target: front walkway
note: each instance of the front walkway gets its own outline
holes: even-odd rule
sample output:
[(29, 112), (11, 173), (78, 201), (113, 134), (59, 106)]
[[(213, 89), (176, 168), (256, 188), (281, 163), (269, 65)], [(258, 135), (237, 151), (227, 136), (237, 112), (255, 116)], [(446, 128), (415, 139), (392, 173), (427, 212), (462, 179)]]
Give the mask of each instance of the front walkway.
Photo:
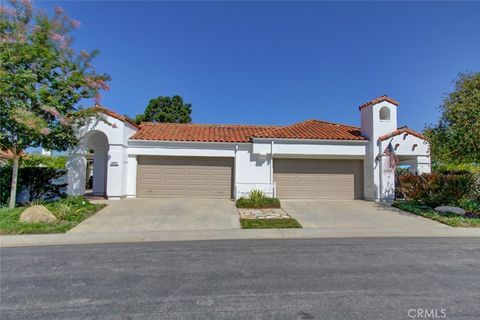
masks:
[(108, 206), (69, 231), (68, 233), (105, 233), (110, 232), (119, 233), (140, 232), (206, 230), (225, 230), (240, 229), (237, 211), (233, 202), (228, 200), (163, 198), (165, 199), (128, 199), (107, 201)]

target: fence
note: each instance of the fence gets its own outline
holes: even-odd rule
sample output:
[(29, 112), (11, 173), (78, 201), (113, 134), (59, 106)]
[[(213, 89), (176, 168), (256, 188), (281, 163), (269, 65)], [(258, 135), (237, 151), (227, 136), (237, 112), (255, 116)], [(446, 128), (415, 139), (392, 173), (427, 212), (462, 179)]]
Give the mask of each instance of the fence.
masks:
[(271, 183), (261, 183), (241, 182), (237, 182), (235, 185), (235, 199), (237, 199), (241, 197), (247, 197), (251, 190), (255, 189), (263, 191), (267, 196), (271, 197), (275, 197), (276, 195), (276, 184), (275, 182)]

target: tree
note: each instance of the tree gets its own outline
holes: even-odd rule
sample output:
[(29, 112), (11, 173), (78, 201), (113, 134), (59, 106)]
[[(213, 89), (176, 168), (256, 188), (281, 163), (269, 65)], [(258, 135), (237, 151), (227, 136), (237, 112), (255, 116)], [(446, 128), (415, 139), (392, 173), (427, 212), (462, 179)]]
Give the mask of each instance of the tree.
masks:
[(183, 98), (177, 95), (176, 95), (171, 98), (166, 96), (160, 96), (155, 99), (151, 99), (145, 110), (144, 114), (138, 115), (136, 116), (135, 121), (138, 123), (143, 121), (167, 123), (191, 123), (191, 115), (192, 109), (191, 104), (184, 103)]
[(426, 128), (424, 134), (429, 138), (431, 146), (431, 152), (435, 161), (442, 163), (451, 163), (455, 164), (464, 163), (480, 163), (480, 73), (461, 73), (456, 81), (454, 91), (444, 98), (443, 103), (440, 107), (442, 113), (440, 118), (438, 124)]
[(79, 22), (68, 17), (61, 8), (56, 8), (53, 16), (49, 17), (45, 12), (34, 9), (28, 0), (19, 1), (11, 0), (8, 5), (0, 5), (0, 149), (12, 151), (13, 156), (12, 177), (9, 207), (15, 207), (19, 159), (24, 149), (41, 145), (50, 150), (63, 151), (77, 144), (73, 127), (87, 117), (94, 115), (94, 111), (77, 110), (76, 105), (82, 98), (94, 98), (98, 100), (100, 91), (109, 89), (107, 82), (110, 78), (105, 74), (96, 74), (91, 62), (99, 51), (86, 52), (82, 50), (77, 54), (71, 47), (72, 39), (70, 32), (79, 27)]

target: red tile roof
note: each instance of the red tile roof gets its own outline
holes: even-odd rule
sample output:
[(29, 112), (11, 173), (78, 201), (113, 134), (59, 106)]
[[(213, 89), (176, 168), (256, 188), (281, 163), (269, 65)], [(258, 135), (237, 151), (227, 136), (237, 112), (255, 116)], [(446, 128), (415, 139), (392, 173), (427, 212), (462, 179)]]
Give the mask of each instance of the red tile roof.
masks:
[(368, 140), (362, 136), (359, 128), (347, 125), (339, 124), (316, 120), (309, 120), (304, 122), (299, 123), (256, 134), (254, 137), (261, 138), (272, 138), (295, 139), (344, 140)]
[(157, 123), (142, 122), (139, 131), (134, 134), (130, 139), (143, 140), (181, 141), (202, 142), (250, 142), (253, 135), (257, 133), (276, 128), (275, 126), (238, 125), (220, 125), (198, 124)]
[(389, 102), (395, 105), (395, 106), (399, 106), (399, 102), (391, 98), (386, 95), (381, 95), (383, 96), (378, 97), (367, 102), (359, 106), (359, 110), (363, 109), (365, 107), (379, 103), (385, 101)]
[(315, 139), (338, 140), (367, 140), (360, 133), (360, 129), (356, 127), (314, 120), (310, 120), (305, 122), (283, 127), (277, 126), (233, 125), (180, 124), (158, 123), (142, 123), (138, 132), (133, 135), (130, 139), (139, 140), (183, 141), (202, 142), (250, 142), (252, 138), (274, 138), (297, 139)]
[(127, 122), (134, 126), (138, 128), (139, 126), (134, 122), (130, 119), (111, 110), (99, 105), (95, 105), (92, 109), (98, 112), (103, 113), (114, 118), (124, 122)]
[(421, 139), (429, 141), (428, 140), (428, 138), (421, 134), (405, 126), (405, 127), (398, 128), (397, 130), (390, 133), (382, 136), (380, 137), (379, 138), (380, 141), (383, 141), (403, 133), (407, 133), (417, 137)]

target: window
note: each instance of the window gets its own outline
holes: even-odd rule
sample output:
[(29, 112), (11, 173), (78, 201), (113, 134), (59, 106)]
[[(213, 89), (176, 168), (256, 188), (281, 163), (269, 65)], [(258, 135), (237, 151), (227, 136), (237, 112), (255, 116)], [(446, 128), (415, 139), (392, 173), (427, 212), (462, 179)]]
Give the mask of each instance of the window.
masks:
[(390, 109), (387, 107), (382, 107), (379, 112), (380, 120), (386, 121), (390, 120)]

